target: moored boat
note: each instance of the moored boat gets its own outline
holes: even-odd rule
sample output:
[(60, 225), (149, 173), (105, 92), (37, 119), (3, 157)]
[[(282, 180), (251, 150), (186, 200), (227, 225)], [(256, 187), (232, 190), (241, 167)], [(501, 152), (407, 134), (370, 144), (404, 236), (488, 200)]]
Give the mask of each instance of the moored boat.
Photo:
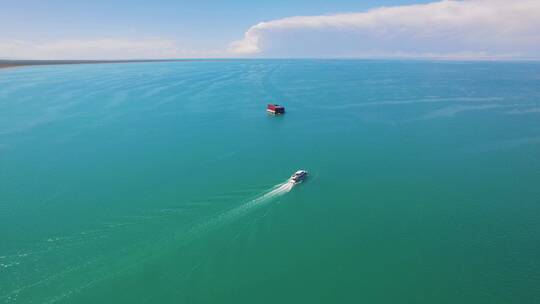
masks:
[(277, 115), (286, 113), (285, 112), (285, 107), (277, 104), (268, 104), (267, 107), (267, 112), (270, 114)]

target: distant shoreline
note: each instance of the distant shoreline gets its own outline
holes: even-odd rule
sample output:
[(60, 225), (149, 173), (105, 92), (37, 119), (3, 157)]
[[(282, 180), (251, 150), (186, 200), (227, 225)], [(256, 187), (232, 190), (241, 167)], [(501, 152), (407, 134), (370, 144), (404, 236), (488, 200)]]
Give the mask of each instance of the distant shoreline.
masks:
[(150, 59), (146, 60), (0, 60), (0, 69), (4, 68), (8, 68), (30, 66), (53, 65), (85, 64), (96, 64), (119, 63), (136, 63), (159, 62), (164, 62), (187, 61), (192, 61), (198, 59), (169, 59), (153, 60)]
[(57, 65), (86, 64), (97, 64), (120, 63), (143, 63), (176, 62), (209, 61), (247, 60), (318, 60), (341, 61), (357, 60), (370, 61), (413, 61), (458, 62), (512, 62), (529, 62), (538, 63), (540, 59), (507, 60), (452, 60), (417, 58), (357, 58), (188, 58), (186, 59), (143, 59), (121, 60), (14, 60), (0, 59), (0, 69), (7, 68), (12, 68), (30, 66)]

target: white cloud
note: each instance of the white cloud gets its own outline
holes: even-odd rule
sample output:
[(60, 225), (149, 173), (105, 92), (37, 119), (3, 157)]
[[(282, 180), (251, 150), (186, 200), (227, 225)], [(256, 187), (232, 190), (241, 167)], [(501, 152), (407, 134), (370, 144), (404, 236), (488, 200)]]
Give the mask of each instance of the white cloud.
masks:
[(248, 29), (241, 40), (231, 43), (226, 51), (219, 49), (208, 51), (185, 48), (173, 39), (159, 38), (116, 38), (70, 39), (51, 41), (12, 41), (0, 40), (0, 58), (21, 59), (78, 59), (205, 58), (249, 56), (274, 57), (371, 57), (478, 59), (540, 58), (540, 0), (445, 0), (426, 4), (376, 8), (365, 12), (315, 16), (298, 16), (262, 22)]
[(99, 38), (97, 39), (82, 39), (64, 40), (44, 42), (18, 41), (0, 41), (0, 58), (21, 59), (134, 59), (151, 59), (176, 58), (215, 57), (221, 55), (217, 52), (194, 51), (180, 48), (176, 42), (170, 39), (156, 38), (133, 39), (125, 38)]
[(479, 0), (457, 1), (446, 0), (439, 2), (425, 4), (378, 8), (364, 12), (332, 15), (291, 17), (259, 23), (246, 31), (242, 40), (232, 42), (228, 51), (241, 55), (258, 54), (264, 56), (294, 56), (363, 57), (442, 57), (463, 59), (470, 58), (495, 58), (540, 57), (540, 0)]

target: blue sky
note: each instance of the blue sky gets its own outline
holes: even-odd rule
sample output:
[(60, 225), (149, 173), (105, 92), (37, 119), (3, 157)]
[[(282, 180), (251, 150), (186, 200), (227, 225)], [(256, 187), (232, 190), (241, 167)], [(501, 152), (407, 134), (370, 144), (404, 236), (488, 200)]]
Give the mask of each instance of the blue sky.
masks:
[(103, 0), (89, 1), (50, 0), (18, 1), (2, 0), (0, 15), (0, 34), (2, 38), (19, 39), (62, 39), (108, 37), (165, 37), (184, 42), (195, 48), (200, 47), (218, 47), (241, 37), (245, 30), (258, 22), (299, 15), (317, 15), (364, 10), (385, 5), (396, 5), (418, 3), (423, 1), (392, 0), (381, 1), (325, 0), (295, 0), (251, 1), (242, 0), (230, 1), (175, 1), (171, 0), (161, 1), (125, 1), (107, 1)]
[[(468, 0), (475, 5), (466, 6), (462, 2), (452, 1), (441, 2), (401, 0), (368, 1), (336, 0), (332, 1), (314, 0), (278, 0), (261, 2), (240, 0), (222, 1), (103, 1), (69, 1), (52, 0), (46, 1), (0, 0), (0, 58), (89, 59), (199, 57), (339, 57), (448, 56), (457, 54), (461, 56), (522, 57), (534, 57), (538, 55), (537, 34), (539, 23), (534, 21), (540, 7), (535, 0)], [(471, 37), (444, 45), (448, 37), (468, 36), (471, 31), (477, 31), (478, 37)], [(485, 44), (472, 42), (487, 33), (494, 41), (486, 40)], [(510, 26), (512, 31), (502, 39), (497, 37), (500, 32), (506, 32)], [(425, 33), (425, 28), (433, 28), (433, 32)], [(455, 20), (447, 23), (448, 15)], [(495, 18), (480, 19), (495, 14)], [(435, 22), (431, 16), (440, 16)], [(443, 51), (450, 47), (448, 54)]]

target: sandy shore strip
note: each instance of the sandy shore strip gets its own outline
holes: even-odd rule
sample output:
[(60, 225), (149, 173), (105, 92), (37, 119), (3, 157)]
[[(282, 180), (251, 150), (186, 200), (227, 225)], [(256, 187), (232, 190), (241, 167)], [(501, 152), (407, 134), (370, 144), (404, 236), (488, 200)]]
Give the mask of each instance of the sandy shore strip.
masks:
[(175, 62), (201, 60), (205, 59), (166, 59), (154, 60), (148, 59), (150, 60), (0, 60), (0, 68), (21, 67), (25, 66), (48, 65), (54, 65), (77, 64), (93, 64), (116, 63), (134, 63), (157, 62)]

